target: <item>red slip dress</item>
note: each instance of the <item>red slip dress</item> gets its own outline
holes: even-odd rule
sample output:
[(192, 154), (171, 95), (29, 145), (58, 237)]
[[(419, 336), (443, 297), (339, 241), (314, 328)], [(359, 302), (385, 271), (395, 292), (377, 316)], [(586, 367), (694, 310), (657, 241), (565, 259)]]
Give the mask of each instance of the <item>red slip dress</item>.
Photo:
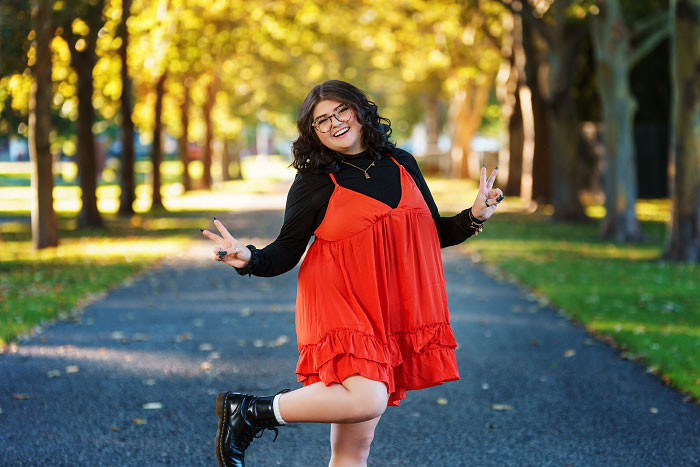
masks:
[(456, 344), (449, 322), (448, 307), (438, 234), (430, 212), (420, 191), (410, 174), (393, 158), (399, 168), (402, 192), (398, 206), (393, 208), (378, 200), (338, 185), (333, 174), (329, 174), (335, 185), (323, 220), (314, 233), (316, 237), (299, 270), (295, 319), (300, 358), (296, 370), (299, 381), (307, 385), (321, 381), (326, 385), (340, 383), (350, 375), (360, 375), (386, 384), (389, 395), (388, 405), (398, 405), (408, 390), (420, 389), (459, 379), (454, 351)]

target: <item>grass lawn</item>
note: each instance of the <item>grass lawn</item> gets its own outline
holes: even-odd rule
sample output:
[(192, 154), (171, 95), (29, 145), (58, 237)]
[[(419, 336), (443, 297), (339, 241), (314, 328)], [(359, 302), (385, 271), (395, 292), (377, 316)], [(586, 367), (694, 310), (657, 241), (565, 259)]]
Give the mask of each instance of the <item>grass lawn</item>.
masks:
[[(639, 360), (668, 383), (700, 399), (700, 267), (696, 264), (663, 262), (658, 260), (664, 246), (666, 225), (662, 222), (647, 221), (642, 225), (649, 238), (644, 242), (627, 245), (620, 245), (598, 239), (598, 223), (560, 225), (551, 222), (548, 216), (541, 214), (500, 213), (488, 222), (478, 239), (465, 243), (463, 249), (498, 267), (498, 271), (515, 279), (541, 296), (544, 303), (549, 302), (586, 326), (591, 332), (604, 340), (611, 341), (621, 348), (623, 358)], [(653, 211), (653, 207), (641, 207)]]

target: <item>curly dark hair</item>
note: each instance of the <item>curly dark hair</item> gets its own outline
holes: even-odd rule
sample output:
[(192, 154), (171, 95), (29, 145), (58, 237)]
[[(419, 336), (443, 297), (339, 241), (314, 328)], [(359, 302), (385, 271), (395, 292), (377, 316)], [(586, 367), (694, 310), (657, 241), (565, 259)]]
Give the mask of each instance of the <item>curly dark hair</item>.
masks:
[(331, 99), (350, 106), (354, 109), (357, 120), (362, 127), (362, 143), (370, 152), (375, 161), (391, 154), (396, 145), (388, 140), (392, 132), (390, 120), (380, 116), (375, 103), (368, 99), (367, 95), (361, 90), (349, 83), (337, 80), (329, 80), (315, 86), (309, 93), (302, 104), (297, 121), (299, 136), (293, 143), (292, 152), (294, 159), (291, 165), (299, 171), (322, 173), (336, 172), (340, 167), (341, 155), (323, 145), (312, 126), (314, 108), (320, 101)]

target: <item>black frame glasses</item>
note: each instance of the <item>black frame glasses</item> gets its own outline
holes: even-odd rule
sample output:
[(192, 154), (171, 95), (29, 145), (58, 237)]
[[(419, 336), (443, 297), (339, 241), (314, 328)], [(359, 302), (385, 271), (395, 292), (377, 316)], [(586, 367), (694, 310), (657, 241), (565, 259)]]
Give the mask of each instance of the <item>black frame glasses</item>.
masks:
[(351, 119), (353, 114), (353, 110), (351, 106), (343, 104), (335, 108), (331, 116), (320, 117), (312, 123), (312, 126), (321, 133), (326, 133), (330, 131), (332, 127), (332, 118), (334, 118), (340, 123), (345, 123)]

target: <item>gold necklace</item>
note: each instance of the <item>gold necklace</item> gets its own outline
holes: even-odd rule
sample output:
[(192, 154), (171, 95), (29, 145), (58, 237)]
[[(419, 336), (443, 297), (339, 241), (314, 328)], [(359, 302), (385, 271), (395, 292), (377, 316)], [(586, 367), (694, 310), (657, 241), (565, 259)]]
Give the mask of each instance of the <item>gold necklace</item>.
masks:
[(367, 172), (371, 167), (375, 165), (375, 164), (374, 160), (366, 169), (362, 169), (362, 168), (350, 163), (343, 160), (342, 162), (346, 164), (356, 168), (364, 172), (365, 177), (366, 179), (370, 179), (370, 177), (368, 173)]

